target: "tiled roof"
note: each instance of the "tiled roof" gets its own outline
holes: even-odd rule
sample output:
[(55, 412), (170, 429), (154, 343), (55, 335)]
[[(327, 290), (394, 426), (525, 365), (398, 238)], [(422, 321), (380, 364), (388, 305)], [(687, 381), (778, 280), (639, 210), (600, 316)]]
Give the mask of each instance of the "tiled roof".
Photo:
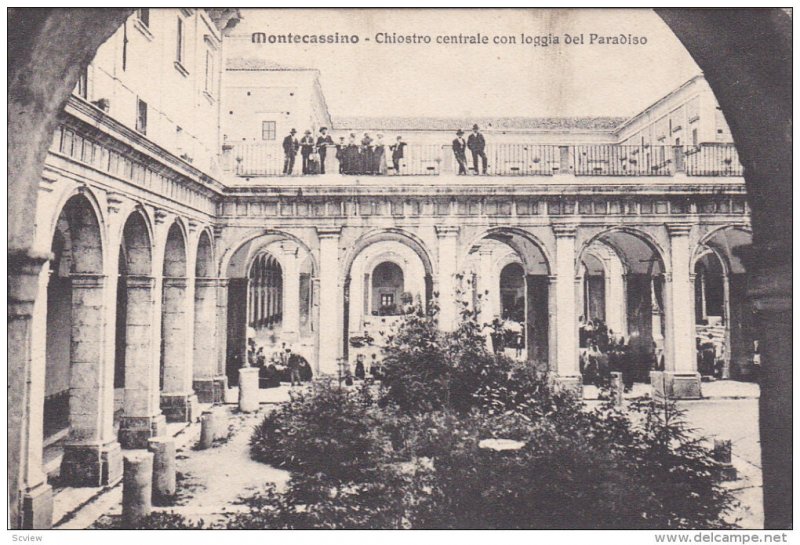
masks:
[(226, 63), (226, 70), (253, 70), (276, 71), (297, 71), (316, 70), (311, 68), (284, 66), (274, 62), (257, 58), (229, 58)]
[(459, 128), (469, 132), (473, 124), (478, 124), (481, 130), (588, 130), (611, 131), (626, 121), (626, 117), (509, 117), (487, 118), (452, 118), (417, 117), (333, 117), (333, 128), (342, 130), (350, 129), (413, 130), (455, 130)]

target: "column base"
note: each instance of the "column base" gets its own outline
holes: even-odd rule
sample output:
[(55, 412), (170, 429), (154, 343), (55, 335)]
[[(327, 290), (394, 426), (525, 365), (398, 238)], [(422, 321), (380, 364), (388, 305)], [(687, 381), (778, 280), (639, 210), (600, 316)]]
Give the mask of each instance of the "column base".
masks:
[(166, 417), (162, 414), (144, 417), (122, 417), (120, 424), (118, 439), (123, 448), (130, 449), (147, 449), (148, 445), (148, 438), (166, 435)]
[(192, 393), (162, 393), (160, 399), (160, 407), (167, 422), (192, 422), (199, 418), (198, 407), (198, 397)]
[(227, 376), (218, 376), (218, 377), (199, 379), (193, 380), (193, 389), (197, 397), (198, 403), (206, 403), (219, 404), (224, 402), (224, 391), (227, 386)]
[(46, 483), (42, 483), (37, 486), (29, 490), (23, 492), (22, 496), (21, 517), (21, 529), (30, 530), (42, 530), (52, 528), (53, 520), (53, 496), (52, 487)]
[(121, 445), (115, 441), (104, 445), (80, 444), (65, 444), (60, 473), (62, 479), (65, 484), (76, 487), (96, 487), (115, 484), (122, 479), (122, 458)]
[(701, 399), (701, 378), (699, 373), (693, 372), (651, 371), (650, 378), (653, 393), (654, 397), (674, 399)]
[(580, 399), (583, 399), (583, 377), (579, 375), (577, 376), (556, 376), (554, 379), (556, 386), (564, 390), (570, 391)]

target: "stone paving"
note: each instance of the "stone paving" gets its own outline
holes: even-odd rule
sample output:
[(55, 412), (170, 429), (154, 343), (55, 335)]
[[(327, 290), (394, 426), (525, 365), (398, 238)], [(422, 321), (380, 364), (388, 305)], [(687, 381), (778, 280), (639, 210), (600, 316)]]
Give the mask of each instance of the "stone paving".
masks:
[[(206, 450), (194, 450), (200, 435), (200, 424), (170, 425), (170, 432), (175, 436), (177, 449), (178, 495), (174, 505), (155, 509), (180, 513), (191, 519), (218, 520), (223, 514), (242, 508), (236, 504), (237, 498), (244, 496), (270, 482), (280, 486), (288, 480), (288, 473), (251, 460), (248, 446), (250, 431), (275, 404), (287, 399), (289, 388), (283, 385), (280, 389), (261, 390), (261, 408), (257, 413), (240, 414), (234, 405), (225, 405), (229, 419), (229, 438)], [(738, 479), (727, 484), (736, 494), (742, 505), (733, 516), (743, 528), (763, 528), (759, 435), (758, 430), (758, 386), (753, 384), (720, 381), (703, 384), (704, 399), (679, 403), (687, 412), (687, 418), (694, 428), (711, 443), (714, 438), (731, 439), (733, 448), (733, 464), (739, 475)], [(111, 489), (62, 489), (56, 496), (55, 527), (60, 529), (87, 528), (99, 523), (107, 523), (120, 516), (122, 488), (120, 483)], [(646, 385), (637, 385), (632, 395), (644, 394), (650, 390)], [(587, 386), (585, 393), (587, 398), (596, 397), (596, 391)]]

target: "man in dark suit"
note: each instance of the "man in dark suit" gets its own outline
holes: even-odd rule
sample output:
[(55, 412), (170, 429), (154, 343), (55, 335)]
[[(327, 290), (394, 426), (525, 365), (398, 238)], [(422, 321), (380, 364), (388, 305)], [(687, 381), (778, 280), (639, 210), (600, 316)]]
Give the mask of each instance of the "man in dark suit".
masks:
[(316, 145), (320, 163), (320, 174), (325, 174), (325, 165), (327, 146), (333, 146), (334, 144), (332, 137), (327, 134), (327, 127), (323, 127), (319, 128), (320, 136), (317, 138)]
[(302, 158), (302, 174), (304, 175), (311, 174), (310, 161), (310, 157), (314, 150), (314, 140), (310, 130), (306, 130), (303, 137), (300, 141), (301, 154)]
[(285, 137), (282, 144), (285, 158), (284, 161), (284, 166), (283, 175), (291, 175), (294, 167), (295, 159), (297, 153), (299, 149), (299, 142), (294, 136), (297, 132), (293, 127), (288, 135)]
[[(467, 141), (467, 147), (471, 150), (473, 161), (473, 166), (476, 173), (487, 174), (487, 157), (485, 153), (485, 148), (486, 144), (484, 136), (480, 133), (478, 125), (474, 124), (472, 128), (473, 132), (469, 137)], [(478, 171), (478, 158), (481, 158), (482, 162), (482, 171)]]
[(463, 137), (464, 131), (460, 129), (456, 132), (457, 138), (453, 140), (452, 145), (453, 150), (458, 166), (458, 175), (467, 175), (467, 162), (466, 153), (467, 145)]
[(394, 174), (396, 175), (400, 174), (400, 161), (404, 156), (404, 148), (406, 145), (406, 143), (402, 141), (402, 136), (398, 136), (396, 143), (391, 145), (390, 148), (392, 152), (392, 158)]

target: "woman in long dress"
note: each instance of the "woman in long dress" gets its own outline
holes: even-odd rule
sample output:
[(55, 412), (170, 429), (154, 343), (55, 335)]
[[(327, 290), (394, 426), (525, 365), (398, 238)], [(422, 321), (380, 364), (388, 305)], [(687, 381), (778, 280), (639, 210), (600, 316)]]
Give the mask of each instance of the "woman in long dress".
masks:
[(362, 174), (373, 174), (373, 165), (374, 161), (373, 158), (374, 154), (373, 147), (373, 141), (367, 132), (364, 135), (361, 141), (361, 157), (359, 173)]
[(383, 134), (378, 133), (376, 139), (373, 152), (373, 173), (379, 175), (385, 175), (387, 171), (386, 150), (383, 140)]
[(344, 170), (344, 174), (357, 174), (357, 167), (359, 160), (359, 152), (358, 145), (355, 133), (351, 133), (350, 135), (348, 144), (344, 152), (344, 162), (345, 166)]

